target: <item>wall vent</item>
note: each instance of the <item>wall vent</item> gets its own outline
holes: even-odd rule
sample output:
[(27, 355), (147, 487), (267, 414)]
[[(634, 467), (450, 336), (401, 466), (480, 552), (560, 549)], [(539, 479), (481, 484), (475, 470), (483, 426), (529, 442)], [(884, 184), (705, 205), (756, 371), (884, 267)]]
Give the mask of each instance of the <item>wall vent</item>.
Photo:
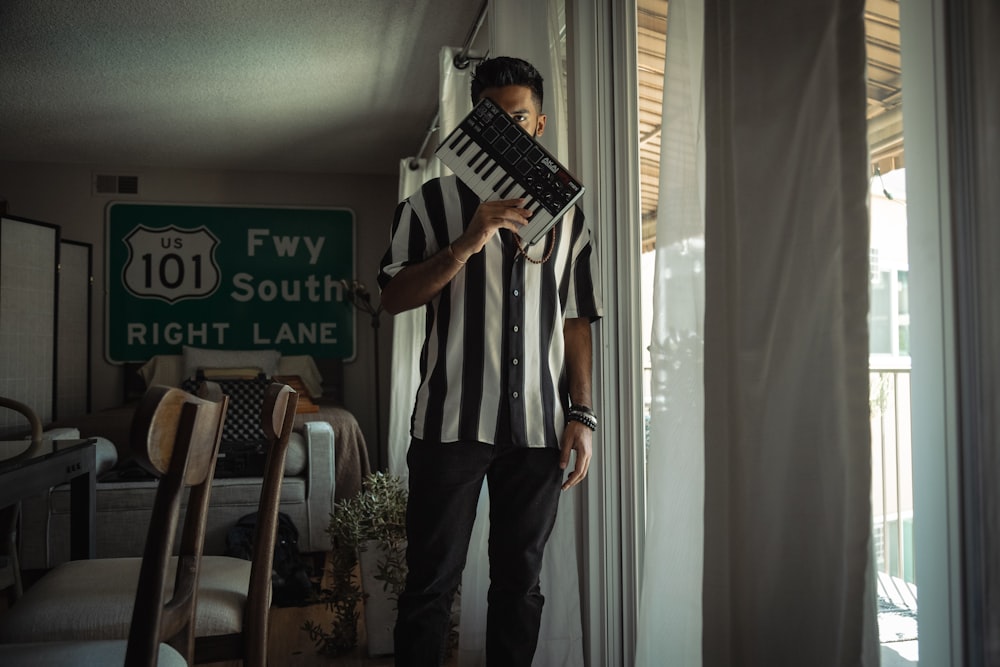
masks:
[(99, 195), (116, 194), (135, 195), (139, 194), (139, 176), (131, 175), (95, 174), (94, 179), (94, 194)]

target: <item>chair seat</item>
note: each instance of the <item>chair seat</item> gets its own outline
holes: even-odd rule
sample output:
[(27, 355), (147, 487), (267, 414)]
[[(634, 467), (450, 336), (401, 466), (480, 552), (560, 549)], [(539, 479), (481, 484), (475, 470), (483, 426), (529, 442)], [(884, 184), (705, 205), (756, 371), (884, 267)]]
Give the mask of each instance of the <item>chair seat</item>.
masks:
[[(105, 641), (69, 642), (46, 642), (0, 645), (0, 663), (6, 667), (48, 667), (73, 666), (124, 665), (127, 643), (124, 639)], [(188, 667), (188, 664), (181, 654), (167, 644), (160, 643), (158, 654), (158, 667)]]
[[(0, 619), (0, 642), (28, 642), (46, 640), (67, 641), (125, 639), (128, 635), (141, 564), (140, 557), (70, 561), (59, 565), (25, 592), (24, 596)], [(214, 636), (241, 632), (251, 566), (250, 561), (224, 556), (203, 556), (199, 578), (195, 631), (197, 637)], [(168, 567), (168, 595), (172, 593), (176, 558), (172, 558)]]

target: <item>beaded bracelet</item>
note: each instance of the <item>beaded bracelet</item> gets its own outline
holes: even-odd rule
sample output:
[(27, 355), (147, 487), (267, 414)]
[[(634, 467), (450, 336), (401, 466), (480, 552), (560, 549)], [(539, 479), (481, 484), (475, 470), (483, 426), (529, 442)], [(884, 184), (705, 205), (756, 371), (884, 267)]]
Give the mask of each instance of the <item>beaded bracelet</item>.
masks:
[(593, 431), (595, 431), (598, 425), (598, 420), (592, 409), (586, 406), (576, 405), (571, 405), (567, 415), (567, 421), (576, 421), (583, 424)]

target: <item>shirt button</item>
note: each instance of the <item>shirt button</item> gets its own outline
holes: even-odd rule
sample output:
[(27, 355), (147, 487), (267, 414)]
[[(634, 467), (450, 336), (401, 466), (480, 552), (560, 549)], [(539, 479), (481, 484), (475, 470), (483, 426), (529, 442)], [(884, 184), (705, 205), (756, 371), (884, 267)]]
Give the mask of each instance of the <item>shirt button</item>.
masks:
[(513, 296), (515, 297), (519, 297), (519, 290), (515, 289), (513, 291)]
[(519, 333), (519, 326), (517, 325), (513, 325), (513, 332), (517, 333), (518, 331)]
[(519, 398), (519, 393), (516, 391), (512, 393), (512, 397), (515, 399)]
[(515, 358), (512, 360), (512, 364), (516, 366), (519, 362), (517, 358)]

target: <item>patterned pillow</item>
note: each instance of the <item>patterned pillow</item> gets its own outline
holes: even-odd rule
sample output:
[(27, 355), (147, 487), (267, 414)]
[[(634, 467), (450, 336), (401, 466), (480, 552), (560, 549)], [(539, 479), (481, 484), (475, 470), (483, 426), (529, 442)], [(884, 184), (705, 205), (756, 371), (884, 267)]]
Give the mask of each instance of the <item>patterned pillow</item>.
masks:
[[(229, 405), (224, 425), (222, 438), (222, 442), (259, 443), (266, 439), (261, 426), (261, 410), (265, 392), (270, 383), (269, 379), (260, 373), (255, 379), (213, 379), (220, 387), (223, 393), (229, 397)], [(196, 394), (204, 378), (200, 375), (193, 379), (186, 380), (184, 389)]]
[[(261, 425), (261, 410), (265, 393), (271, 381), (263, 374), (259, 374), (255, 379), (213, 379), (220, 387), (221, 391), (229, 397), (229, 404), (223, 430), (216, 472), (216, 476), (257, 476), (262, 474), (266, 459), (267, 441)], [(196, 394), (205, 378), (200, 372), (197, 377), (184, 380), (182, 388)]]

